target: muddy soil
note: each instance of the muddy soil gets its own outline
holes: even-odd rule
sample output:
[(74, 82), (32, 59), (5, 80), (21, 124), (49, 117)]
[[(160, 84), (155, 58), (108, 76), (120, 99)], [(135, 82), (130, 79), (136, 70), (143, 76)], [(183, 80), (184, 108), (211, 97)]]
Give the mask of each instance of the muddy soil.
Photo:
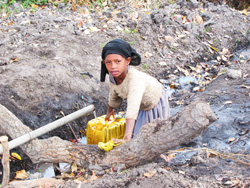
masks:
[[(243, 155), (249, 155), (250, 147), (249, 139), (250, 119), (249, 89), (250, 85), (249, 66), (250, 51), (238, 51), (242, 49), (249, 49), (250, 39), (250, 13), (246, 15), (225, 5), (214, 4), (206, 1), (199, 2), (194, 0), (189, 2), (181, 1), (174, 4), (166, 3), (157, 9), (150, 9), (126, 4), (122, 2), (116, 3), (111, 6), (97, 7), (91, 11), (84, 7), (78, 7), (78, 11), (72, 12), (69, 6), (61, 3), (56, 7), (52, 5), (35, 10), (31, 9), (23, 9), (16, 3), (14, 9), (19, 9), (18, 13), (8, 16), (1, 11), (0, 28), (0, 103), (5, 106), (19, 118), (23, 123), (31, 128), (35, 129), (62, 117), (61, 109), (66, 115), (92, 103), (96, 106), (97, 116), (105, 114), (107, 109), (108, 91), (108, 82), (100, 83), (99, 78), (100, 74), (101, 50), (105, 43), (115, 38), (122, 38), (129, 42), (141, 54), (143, 63), (137, 68), (156, 77), (165, 85), (170, 97), (170, 102), (173, 114), (177, 112), (191, 100), (202, 99), (210, 103), (219, 119), (213, 124), (200, 136), (189, 143), (174, 149), (189, 147), (191, 151), (177, 153), (171, 161), (166, 161), (161, 156), (151, 164), (133, 169), (129, 169), (126, 173), (117, 172), (113, 174), (107, 174), (98, 180), (83, 186), (98, 187), (125, 187), (190, 187), (249, 186), (249, 161), (242, 159)], [(15, 150), (24, 158), (22, 162), (12, 162), (12, 178), (16, 170), (34, 168), (34, 166), (19, 148)], [(47, 138), (55, 135), (67, 140), (74, 139), (68, 126), (64, 126), (40, 137)], [(95, 117), (91, 115), (70, 123), (79, 137), (83, 137), (79, 130), (85, 130), (87, 121)], [(206, 148), (230, 154), (226, 157), (207, 150)], [(183, 75), (186, 79), (189, 75), (194, 80), (185, 82), (180, 81)], [(233, 160), (235, 153), (242, 155), (237, 157), (240, 161)], [(116, 111), (125, 110), (125, 103)]]

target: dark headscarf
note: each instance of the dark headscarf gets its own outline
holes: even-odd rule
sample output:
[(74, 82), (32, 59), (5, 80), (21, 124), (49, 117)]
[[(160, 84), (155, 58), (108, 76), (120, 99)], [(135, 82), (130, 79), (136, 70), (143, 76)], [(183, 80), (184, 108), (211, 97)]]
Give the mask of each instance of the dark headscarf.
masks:
[(130, 44), (125, 41), (121, 39), (114, 39), (106, 44), (103, 49), (102, 52), (101, 72), (101, 76), (100, 81), (104, 83), (106, 74), (109, 74), (103, 61), (106, 57), (107, 55), (112, 54), (118, 54), (122, 56), (127, 59), (129, 57), (131, 57), (131, 60), (130, 65), (136, 66), (140, 64), (141, 63), (141, 59), (140, 55), (136, 52), (136, 50), (131, 47)]

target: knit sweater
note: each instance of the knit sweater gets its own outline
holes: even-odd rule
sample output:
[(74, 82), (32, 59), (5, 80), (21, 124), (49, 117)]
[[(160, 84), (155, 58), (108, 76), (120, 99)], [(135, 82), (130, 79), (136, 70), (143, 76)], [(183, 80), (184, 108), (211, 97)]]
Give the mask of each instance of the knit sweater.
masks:
[(151, 76), (143, 72), (137, 70), (133, 68), (130, 68), (125, 78), (121, 84), (117, 85), (110, 82), (109, 106), (113, 108), (118, 108), (121, 104), (123, 99), (127, 99), (127, 104), (126, 119), (137, 119), (137, 117), (139, 110), (147, 111), (152, 109), (159, 101), (161, 97), (162, 93), (163, 86), (158, 80)]

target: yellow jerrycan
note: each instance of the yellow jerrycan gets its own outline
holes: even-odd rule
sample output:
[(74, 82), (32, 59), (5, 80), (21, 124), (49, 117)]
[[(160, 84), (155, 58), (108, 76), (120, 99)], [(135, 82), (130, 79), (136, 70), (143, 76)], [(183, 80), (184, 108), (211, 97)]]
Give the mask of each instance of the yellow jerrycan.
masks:
[(125, 131), (125, 122), (126, 122), (124, 117), (120, 115), (115, 115), (115, 120), (114, 118), (109, 121), (105, 121), (106, 114), (102, 116), (98, 117), (89, 121), (87, 124), (86, 139), (87, 137), (87, 144), (94, 145), (92, 144), (97, 144), (100, 142), (106, 143), (107, 142), (111, 140), (112, 138), (123, 139)]

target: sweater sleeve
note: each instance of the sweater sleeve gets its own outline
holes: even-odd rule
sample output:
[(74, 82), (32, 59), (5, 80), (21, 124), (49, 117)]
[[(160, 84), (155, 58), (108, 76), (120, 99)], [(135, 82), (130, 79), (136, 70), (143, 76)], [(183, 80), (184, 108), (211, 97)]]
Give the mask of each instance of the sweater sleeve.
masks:
[(129, 119), (137, 119), (138, 114), (142, 100), (143, 95), (146, 89), (146, 86), (144, 81), (140, 79), (136, 79), (130, 81), (128, 86), (129, 88), (127, 100), (127, 107), (126, 118)]
[(113, 108), (116, 108), (120, 106), (122, 102), (122, 98), (120, 98), (113, 88), (114, 87), (110, 87), (109, 100), (109, 106)]

